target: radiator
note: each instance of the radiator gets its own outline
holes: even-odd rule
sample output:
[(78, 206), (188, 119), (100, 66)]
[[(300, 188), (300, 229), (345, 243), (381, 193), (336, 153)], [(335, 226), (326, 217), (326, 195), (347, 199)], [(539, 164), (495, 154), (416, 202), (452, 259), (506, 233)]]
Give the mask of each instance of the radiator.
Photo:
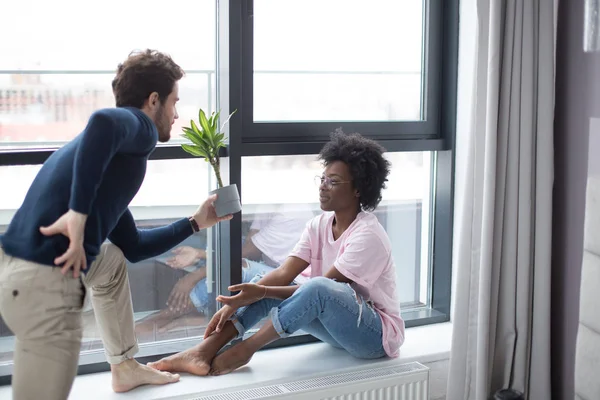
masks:
[(405, 364), (387, 367), (354, 370), (345, 372), (341, 371), (334, 373), (317, 375), (306, 379), (293, 379), (275, 384), (258, 387), (248, 388), (239, 387), (232, 389), (179, 397), (176, 399), (185, 400), (243, 400), (262, 399), (303, 400), (429, 400), (429, 369), (420, 363), (413, 362)]

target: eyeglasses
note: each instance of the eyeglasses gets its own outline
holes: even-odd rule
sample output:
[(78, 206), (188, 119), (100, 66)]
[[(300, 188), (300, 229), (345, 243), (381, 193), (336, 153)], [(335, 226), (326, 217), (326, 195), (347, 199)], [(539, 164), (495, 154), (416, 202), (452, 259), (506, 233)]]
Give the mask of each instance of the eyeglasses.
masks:
[(319, 186), (323, 185), (327, 190), (331, 190), (334, 187), (340, 184), (349, 183), (353, 182), (351, 181), (341, 181), (322, 176), (315, 176), (314, 181), (317, 186)]

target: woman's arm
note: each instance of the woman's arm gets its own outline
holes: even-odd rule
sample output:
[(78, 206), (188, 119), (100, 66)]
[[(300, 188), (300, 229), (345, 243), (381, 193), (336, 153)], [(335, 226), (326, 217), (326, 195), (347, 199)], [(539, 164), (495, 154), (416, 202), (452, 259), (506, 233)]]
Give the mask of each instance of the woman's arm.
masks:
[(251, 304), (266, 297), (285, 299), (292, 295), (297, 288), (296, 286), (289, 286), (298, 275), (308, 267), (309, 263), (299, 258), (291, 256), (287, 258), (280, 267), (270, 272), (254, 284), (248, 283), (233, 285), (228, 288), (231, 291), (239, 291), (239, 293), (233, 296), (218, 296), (216, 300), (222, 303), (230, 306), (236, 309), (243, 306)]
[(325, 277), (339, 282), (348, 283), (352, 283), (353, 281), (341, 273), (337, 268), (333, 267), (332, 267), (326, 272)]
[(232, 291), (241, 290), (239, 293), (233, 296), (219, 296), (215, 299), (224, 305), (211, 319), (205, 331), (204, 338), (208, 337), (214, 332), (220, 332), (225, 323), (235, 312), (240, 307), (251, 304), (267, 296), (271, 287), (279, 288), (270, 294), (273, 296), (285, 296), (289, 297), (297, 288), (297, 286), (287, 287), (302, 271), (308, 267), (309, 263), (297, 257), (292, 256), (287, 258), (280, 267), (272, 271), (259, 280), (256, 284), (243, 284), (230, 286), (228, 289)]

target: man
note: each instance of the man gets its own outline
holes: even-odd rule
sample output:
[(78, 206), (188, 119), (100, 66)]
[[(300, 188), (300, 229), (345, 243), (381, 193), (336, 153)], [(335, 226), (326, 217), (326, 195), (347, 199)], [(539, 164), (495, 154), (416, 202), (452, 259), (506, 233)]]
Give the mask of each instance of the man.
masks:
[(156, 229), (138, 230), (128, 206), (143, 182), (148, 158), (158, 142), (167, 142), (170, 138), (171, 127), (177, 117), (178, 83), (184, 72), (170, 57), (159, 52), (148, 50), (132, 54), (119, 66), (112, 84), (117, 108), (95, 111), (82, 133), (51, 156), (42, 167), (1, 240), (0, 257), (0, 313), (16, 337), (12, 383), (14, 399), (67, 399), (76, 374), (82, 334), (81, 311), (88, 289), (91, 294), (97, 322), (101, 331), (107, 359), (111, 365), (113, 390), (122, 393), (143, 384), (163, 384), (178, 381), (179, 375), (161, 373), (139, 364), (132, 358), (138, 349), (135, 336), (132, 304), (125, 259), (136, 262), (165, 252), (200, 229), (210, 227), (219, 221), (212, 206), (215, 196), (206, 200), (193, 216)]

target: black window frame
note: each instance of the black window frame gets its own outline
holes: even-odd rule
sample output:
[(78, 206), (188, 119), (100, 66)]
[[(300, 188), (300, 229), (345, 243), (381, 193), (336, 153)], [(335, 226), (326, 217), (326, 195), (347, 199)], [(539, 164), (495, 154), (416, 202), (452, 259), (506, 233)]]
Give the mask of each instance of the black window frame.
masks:
[[(357, 131), (368, 137), (378, 140), (389, 152), (436, 151), (435, 179), (432, 183), (435, 196), (432, 224), (432, 250), (431, 307), (403, 312), (406, 328), (449, 321), (451, 300), (454, 164), (458, 54), (459, 0), (425, 0), (434, 19), (427, 21), (430, 51), (435, 50), (435, 54), (427, 54), (429, 80), (425, 98), (427, 119), (423, 121), (375, 122), (319, 122), (253, 123), (252, 118), (252, 78), (252, 40), (251, 23), (253, 12), (253, 0), (216, 0), (217, 4), (218, 52), (223, 52), (228, 59), (227, 82), (220, 84), (217, 80), (217, 93), (228, 97), (228, 109), (240, 112), (242, 118), (232, 118), (229, 127), (229, 146), (220, 152), (229, 161), (229, 182), (237, 184), (241, 194), (242, 183), (241, 168), (242, 158), (246, 156), (293, 155), (317, 154), (328, 139), (329, 133), (341, 126), (346, 132)], [(231, 221), (220, 224), (218, 228), (220, 239), (218, 261), (221, 267), (216, 280), (222, 293), (227, 293), (229, 284), (241, 282), (242, 217), (238, 213)], [(0, 167), (43, 164), (56, 149), (55, 147), (0, 150)], [(191, 158), (179, 145), (158, 146), (149, 160), (169, 160)], [(103, 362), (78, 366), (78, 375), (109, 370), (108, 364)], [(279, 340), (268, 347), (292, 345), (316, 340), (307, 335)], [(138, 358), (142, 362), (153, 361), (170, 353)], [(11, 384), (11, 375), (1, 375), (0, 385)], [(274, 129), (278, 129), (279, 135), (274, 135)]]
[[(229, 76), (227, 92), (230, 110), (237, 110), (243, 117), (231, 119), (228, 151), (230, 166), (230, 182), (242, 189), (241, 160), (247, 156), (264, 156), (317, 154), (329, 138), (329, 134), (339, 126), (347, 132), (357, 131), (367, 137), (377, 140), (390, 152), (425, 151), (436, 151), (436, 159), (432, 191), (435, 197), (432, 213), (431, 284), (431, 306), (409, 310), (402, 313), (407, 328), (442, 322), (450, 321), (451, 294), (454, 181), (454, 153), (456, 119), (458, 51), (459, 0), (424, 0), (426, 10), (433, 19), (424, 24), (428, 39), (427, 69), (428, 73), (427, 92), (424, 101), (431, 108), (425, 108), (427, 120), (415, 122), (306, 122), (262, 123), (253, 121), (253, 30), (254, 0), (225, 0), (229, 27), (227, 34), (227, 72)], [(227, 284), (241, 282), (241, 215), (236, 215), (231, 222), (228, 243), (221, 243), (222, 256), (239, 261), (231, 263), (231, 268), (221, 285), (221, 290), (227, 293)], [(277, 344), (286, 345), (286, 340), (278, 340)], [(419, 126), (419, 131), (415, 133), (415, 124)]]

